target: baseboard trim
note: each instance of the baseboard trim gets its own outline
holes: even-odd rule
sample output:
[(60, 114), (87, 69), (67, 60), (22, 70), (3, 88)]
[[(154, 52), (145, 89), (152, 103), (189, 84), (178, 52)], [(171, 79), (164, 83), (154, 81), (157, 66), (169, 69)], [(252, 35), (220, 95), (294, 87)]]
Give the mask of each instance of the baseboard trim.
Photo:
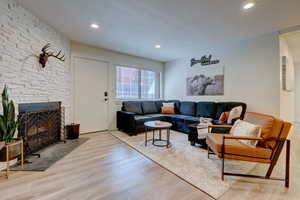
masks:
[(102, 130), (98, 131), (88, 132), (80, 133), (80, 135), (85, 135), (97, 133), (105, 133), (110, 131), (108, 130)]

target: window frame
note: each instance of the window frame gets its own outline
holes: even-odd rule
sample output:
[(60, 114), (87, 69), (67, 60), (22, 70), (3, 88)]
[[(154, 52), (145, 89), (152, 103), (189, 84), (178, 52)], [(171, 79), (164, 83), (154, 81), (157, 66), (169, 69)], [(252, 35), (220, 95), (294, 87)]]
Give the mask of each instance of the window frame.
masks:
[[(114, 80), (115, 88), (115, 98), (119, 100), (127, 100), (131, 101), (138, 100), (152, 100), (161, 99), (161, 86), (162, 72), (149, 69), (150, 68), (145, 68), (127, 65), (115, 64), (117, 65), (114, 65), (115, 74), (114, 72), (115, 78), (115, 82)], [(118, 83), (117, 76), (117, 67), (131, 68), (139, 70), (138, 71), (138, 98), (119, 98), (117, 95), (117, 87)], [(142, 70), (147, 71), (154, 72), (155, 74), (155, 97), (153, 98), (142, 98), (141, 95), (142, 94), (141, 89), (141, 74)]]

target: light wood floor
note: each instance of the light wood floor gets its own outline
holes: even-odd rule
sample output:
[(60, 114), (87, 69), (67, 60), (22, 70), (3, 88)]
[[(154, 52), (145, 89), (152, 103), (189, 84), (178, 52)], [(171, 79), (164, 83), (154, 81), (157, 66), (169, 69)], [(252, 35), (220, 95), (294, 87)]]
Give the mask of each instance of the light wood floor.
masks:
[[(111, 135), (107, 133), (97, 133), (83, 136), (92, 138), (76, 149), (45, 172), (19, 172), (12, 174), (7, 181), (2, 174), (0, 178), (0, 200), (7, 200), (96, 200), (100, 200), (104, 199), (113, 200), (135, 200), (146, 199), (165, 200), (169, 199), (176, 200), (203, 200), (212, 199), (203, 192), (195, 188), (134, 150)], [(286, 189), (283, 182), (252, 179), (242, 179), (235, 184), (219, 200), (226, 200), (295, 200), (300, 199), (300, 129), (296, 129), (291, 135), (292, 144), (291, 167), (291, 187)], [(274, 175), (279, 176), (284, 174), (284, 151), (276, 168)], [(260, 165), (252, 172), (262, 174), (266, 168), (264, 165)], [(225, 180), (231, 177), (225, 177)]]
[(76, 149), (45, 172), (19, 172), (12, 174), (7, 181), (2, 174), (0, 180), (0, 199), (3, 200), (90, 200), (144, 200), (163, 199), (202, 200), (210, 200), (211, 198), (205, 194), (143, 156), (108, 133), (97, 133), (84, 136), (92, 138)]

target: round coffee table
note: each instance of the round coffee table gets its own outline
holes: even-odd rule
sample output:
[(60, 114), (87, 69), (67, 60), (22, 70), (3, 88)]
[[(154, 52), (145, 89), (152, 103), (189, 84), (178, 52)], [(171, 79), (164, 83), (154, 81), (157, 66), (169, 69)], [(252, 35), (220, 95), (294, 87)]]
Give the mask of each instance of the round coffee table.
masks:
[[(145, 127), (145, 146), (147, 146), (147, 142), (150, 141), (152, 141), (152, 145), (159, 147), (165, 147), (169, 148), (171, 146), (170, 139), (170, 130), (172, 126), (172, 124), (168, 122), (158, 121), (149, 121), (144, 123)], [(152, 130), (153, 131), (152, 138), (148, 140), (148, 134), (146, 133), (150, 130)], [(166, 139), (162, 139), (162, 130), (166, 130)], [(157, 138), (155, 138), (155, 132), (157, 129), (159, 133), (159, 137)], [(164, 142), (163, 143), (165, 144), (158, 144), (160, 143)]]

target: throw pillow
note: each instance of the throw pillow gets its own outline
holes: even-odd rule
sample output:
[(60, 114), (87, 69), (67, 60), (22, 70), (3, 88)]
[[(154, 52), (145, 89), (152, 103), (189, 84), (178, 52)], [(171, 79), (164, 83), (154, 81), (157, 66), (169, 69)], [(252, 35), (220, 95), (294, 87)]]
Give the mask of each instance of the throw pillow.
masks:
[[(234, 124), (230, 131), (230, 134), (234, 136), (239, 136), (256, 137), (260, 137), (261, 133), (261, 127), (250, 123), (242, 120), (237, 120)], [(254, 148), (256, 147), (258, 141), (252, 140), (239, 140), (240, 142)]]
[(219, 120), (219, 122), (224, 123), (226, 123), (228, 120), (229, 116), (229, 112), (223, 112), (220, 117)]
[(162, 103), (163, 107), (171, 107), (175, 108), (175, 104), (173, 103)]
[(161, 107), (161, 114), (175, 114), (175, 111), (174, 107), (163, 107), (165, 106)]
[(243, 110), (242, 106), (239, 106), (232, 108), (230, 112), (229, 113), (228, 119), (227, 122), (228, 124), (232, 124), (233, 123), (232, 120), (235, 119), (240, 118)]
[(127, 102), (123, 102), (124, 111), (128, 112), (132, 112), (138, 114), (143, 114), (143, 112), (141, 102), (137, 101), (125, 101)]

